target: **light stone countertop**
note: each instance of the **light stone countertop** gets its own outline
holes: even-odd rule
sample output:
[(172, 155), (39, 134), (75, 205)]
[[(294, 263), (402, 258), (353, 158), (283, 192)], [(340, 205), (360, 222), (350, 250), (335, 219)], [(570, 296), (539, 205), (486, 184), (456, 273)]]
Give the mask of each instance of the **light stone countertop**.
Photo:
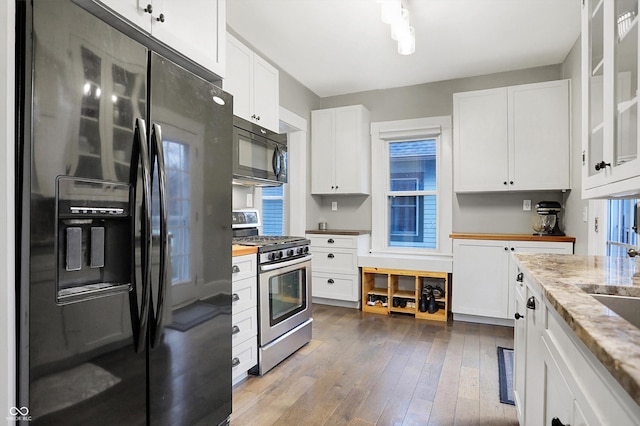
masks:
[(640, 329), (612, 312), (587, 293), (613, 294), (640, 297), (640, 276), (634, 276), (640, 268), (637, 260), (626, 257), (616, 257), (518, 253), (513, 256), (527, 279), (532, 281), (540, 286), (545, 297), (580, 339), (636, 402), (640, 404)]

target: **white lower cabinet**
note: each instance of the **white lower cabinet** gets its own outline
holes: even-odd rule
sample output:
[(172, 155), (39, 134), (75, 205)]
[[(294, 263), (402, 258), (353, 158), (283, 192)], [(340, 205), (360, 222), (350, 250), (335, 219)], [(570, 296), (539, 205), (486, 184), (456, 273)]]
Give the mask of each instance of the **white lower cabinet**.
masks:
[(257, 265), (257, 259), (255, 254), (236, 256), (232, 259), (232, 350), (232, 380), (234, 384), (246, 377), (248, 370), (257, 365)]
[(360, 288), (360, 276), (357, 262), (358, 256), (367, 253), (369, 249), (369, 234), (359, 234), (355, 231), (352, 235), (330, 234), (308, 234), (307, 238), (311, 239), (311, 250), (313, 254), (312, 265), (312, 295), (314, 303), (327, 304), (359, 308), (361, 303)]
[(515, 265), (511, 258), (511, 254), (517, 252), (546, 253), (573, 253), (573, 242), (525, 241), (482, 239), (454, 239), (453, 245), (452, 310), (455, 319), (473, 320), (493, 322), (489, 319), (502, 320), (511, 320), (515, 314), (513, 288), (510, 284), (515, 276)]
[(518, 420), (520, 424), (524, 424), (524, 413), (523, 409), (524, 404), (525, 384), (525, 368), (526, 338), (526, 325), (527, 325), (525, 312), (526, 290), (522, 279), (522, 275), (519, 275), (515, 287), (514, 308), (515, 308), (514, 339), (514, 348), (519, 348), (514, 353), (514, 381), (513, 385), (515, 402)]
[(514, 388), (516, 409), (520, 425), (570, 425), (575, 426), (592, 425), (640, 425), (640, 408), (628, 394), (582, 342), (544, 297), (536, 285), (525, 278), (524, 283), (515, 285), (514, 303), (516, 312), (523, 317), (516, 321), (514, 341)]

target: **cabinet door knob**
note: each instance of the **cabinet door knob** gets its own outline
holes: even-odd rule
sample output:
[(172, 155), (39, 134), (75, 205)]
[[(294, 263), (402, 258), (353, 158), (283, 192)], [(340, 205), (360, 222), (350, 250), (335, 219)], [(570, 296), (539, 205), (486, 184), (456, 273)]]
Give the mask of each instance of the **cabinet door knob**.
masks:
[(148, 4), (144, 10), (146, 12), (151, 14), (153, 10), (152, 4)]
[(334, 239), (331, 238), (327, 240), (327, 243), (331, 244), (335, 243)]
[(518, 320), (524, 318), (524, 316), (517, 312), (516, 312), (514, 316), (515, 319)]
[(329, 253), (327, 256), (328, 258), (333, 259), (335, 257), (333, 253)]
[(334, 284), (334, 280), (332, 279), (328, 279), (327, 282), (329, 284)]
[(609, 163), (604, 162), (606, 161), (602, 161), (596, 164), (595, 165), (595, 170), (598, 171), (605, 168), (609, 166), (610, 168), (611, 164)]
[(508, 251), (508, 247), (504, 247), (504, 250), (507, 251)]
[(240, 328), (236, 325), (233, 325), (232, 330), (232, 335), (238, 334), (240, 332)]
[(514, 181), (510, 181), (509, 184), (512, 185), (514, 184)]
[(504, 181), (503, 184), (504, 185), (506, 186), (507, 185), (507, 181)]
[(158, 17), (159, 18), (156, 18), (157, 21), (163, 23), (165, 22), (165, 18), (164, 14), (161, 13)]
[(523, 273), (521, 272), (517, 274), (516, 281), (519, 282), (523, 282)]
[(512, 251), (516, 251), (515, 250), (513, 247), (509, 249)]
[(638, 255), (639, 253), (636, 249), (630, 248), (627, 252), (628, 256), (633, 258), (634, 257)]
[(536, 308), (535, 298), (532, 295), (527, 301), (526, 306), (528, 309), (535, 310)]

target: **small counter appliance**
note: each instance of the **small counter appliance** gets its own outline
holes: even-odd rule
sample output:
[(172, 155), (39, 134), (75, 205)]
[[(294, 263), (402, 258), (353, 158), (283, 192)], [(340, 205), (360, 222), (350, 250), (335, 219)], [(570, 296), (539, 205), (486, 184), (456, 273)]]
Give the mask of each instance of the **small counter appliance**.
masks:
[(553, 201), (541, 201), (535, 205), (537, 213), (532, 220), (532, 226), (534, 231), (534, 235), (545, 236), (564, 236), (565, 234), (561, 229), (559, 216), (562, 208), (559, 202)]

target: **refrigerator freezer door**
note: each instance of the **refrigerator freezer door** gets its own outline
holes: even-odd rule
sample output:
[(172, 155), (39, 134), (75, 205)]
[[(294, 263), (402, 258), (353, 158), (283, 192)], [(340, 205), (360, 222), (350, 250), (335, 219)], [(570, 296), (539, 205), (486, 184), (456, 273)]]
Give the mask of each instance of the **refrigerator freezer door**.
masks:
[[(20, 350), (21, 367), (18, 406), (28, 406), (32, 424), (63, 425), (144, 425), (146, 421), (146, 350), (135, 351), (134, 327), (141, 327), (138, 309), (144, 297), (132, 278), (137, 268), (133, 266), (134, 249), (132, 226), (133, 218), (139, 207), (130, 208), (130, 174), (136, 117), (145, 118), (148, 50), (68, 1), (29, 1), (33, 14), (33, 33), (26, 68), (32, 98), (25, 103), (33, 108), (26, 133), (32, 137), (24, 143), (25, 170), (23, 196), (29, 203), (25, 210), (28, 220), (23, 237), (25, 241), (21, 295)], [(92, 293), (97, 297), (73, 297), (73, 291), (119, 283), (124, 291)], [(58, 182), (69, 183), (68, 191), (57, 198)], [(56, 271), (60, 271), (63, 289), (56, 291)], [(56, 231), (71, 228), (68, 237), (64, 231), (58, 236), (62, 241), (56, 244)], [(126, 241), (114, 249), (112, 236)], [(70, 208), (60, 216), (67, 200)]]
[[(164, 327), (158, 327), (158, 339), (149, 351), (150, 391), (150, 422), (154, 425), (190, 425), (197, 424), (216, 425), (225, 421), (231, 412), (231, 194), (232, 98), (221, 90), (162, 57), (152, 53), (150, 70), (151, 126), (161, 127), (167, 187), (168, 229), (170, 237), (170, 273), (167, 281), (163, 312), (158, 312), (158, 271), (152, 272), (152, 324), (159, 322), (162, 313)], [(153, 178), (153, 210), (154, 234), (159, 234), (160, 219), (158, 177)], [(151, 263), (159, 267), (160, 260)]]

